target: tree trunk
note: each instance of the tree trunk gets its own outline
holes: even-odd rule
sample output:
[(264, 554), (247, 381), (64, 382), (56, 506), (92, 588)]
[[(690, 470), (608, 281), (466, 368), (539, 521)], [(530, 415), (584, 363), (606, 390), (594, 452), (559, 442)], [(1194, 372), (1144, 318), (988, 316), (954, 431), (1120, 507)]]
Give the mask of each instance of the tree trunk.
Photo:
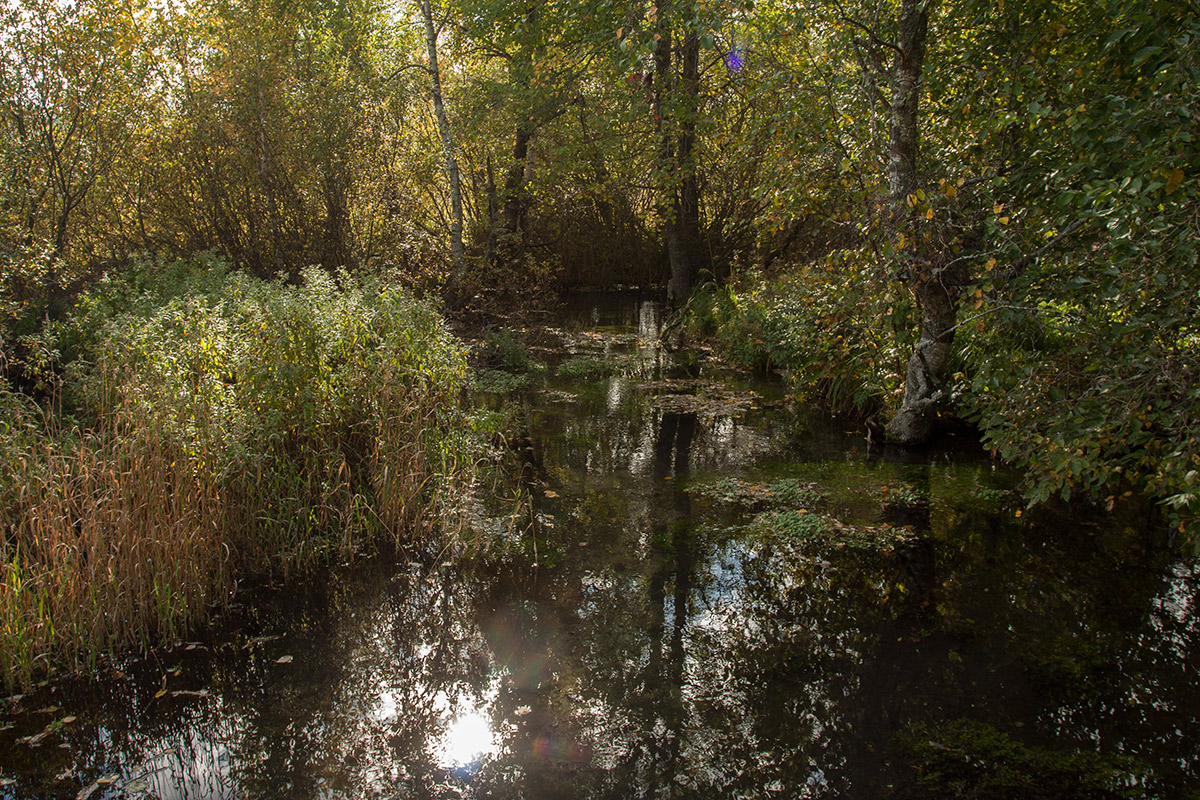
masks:
[(432, 102), (442, 143), (451, 201), (451, 218), (450, 239), (452, 266), (452, 286), (460, 288), (465, 277), (465, 260), (462, 237), (463, 229), (463, 209), (460, 174), (456, 154), (457, 150), (445, 111), (441, 87), (437, 48), (437, 36), (432, 13), (431, 0), (418, 0), (424, 20), (431, 86)]
[(257, 129), (259, 147), (258, 158), (258, 176), (265, 200), (269, 234), (270, 259), (276, 274), (282, 273), (285, 267), (284, 252), (278, 200), (276, 193), (276, 181), (275, 166), (268, 138), (268, 122), (262, 76), (256, 74), (255, 78), (259, 83), (257, 90)]
[(659, 205), (659, 214), (664, 220), (664, 236), (670, 273), (668, 288), (669, 300), (676, 301), (674, 278), (686, 270), (686, 250), (683, 243), (679, 194), (676, 187), (677, 180), (676, 139), (667, 118), (673, 96), (674, 80), (672, 60), (671, 0), (664, 0), (658, 4), (659, 34), (654, 53), (655, 71), (654, 80), (653, 113), (657, 131), (660, 137), (659, 161), (663, 184)]
[(700, 249), (699, 216), (699, 187), (694, 160), (699, 93), (699, 36), (694, 30), (685, 34), (679, 53), (679, 81), (675, 80), (671, 23), (672, 6), (668, 0), (658, 4), (659, 36), (655, 49), (654, 116), (660, 140), (659, 165), (663, 176), (659, 212), (664, 222), (664, 237), (669, 265), (668, 300), (679, 305), (688, 299), (695, 279)]
[(346, 169), (339, 156), (332, 156), (326, 160), (323, 181), (325, 212), (325, 227), (322, 251), (322, 263), (328, 269), (335, 269), (349, 265), (351, 256), (351, 239), (347, 197), (348, 191)]
[[(526, 193), (529, 145), (545, 118), (542, 112), (534, 110), (528, 103), (523, 103), (524, 107), (518, 114), (511, 162), (506, 175), (500, 212), (494, 220), (489, 242), (493, 263), (519, 260), (523, 250), (521, 236), (525, 223), (528, 199)], [(536, 4), (529, 7), (525, 16), (525, 29), (535, 32), (531, 39), (523, 42), (509, 63), (510, 80), (525, 94), (529, 92), (535, 61), (544, 51), (536, 32), (539, 25), (539, 8)]]
[(691, 293), (700, 257), (699, 202), (699, 186), (694, 155), (699, 97), (699, 37), (694, 30), (685, 35), (681, 55), (681, 103), (682, 115), (678, 149), (676, 154), (679, 179), (678, 215), (680, 258), (672, 261), (668, 296), (671, 301), (677, 303), (686, 302)]
[[(919, 241), (914, 235), (910, 248), (897, 247), (896, 254), (908, 253), (912, 289), (922, 312), (920, 337), (907, 366), (903, 405), (887, 426), (888, 435), (903, 444), (920, 444), (928, 439), (945, 393), (943, 386), (949, 366), (956, 316), (954, 300), (929, 258), (921, 253)], [(894, 242), (912, 216), (907, 200), (918, 188), (917, 158), (918, 150), (918, 107), (928, 24), (928, 8), (931, 0), (902, 0), (899, 20), (898, 51), (893, 64), (892, 108), (889, 147), (890, 231)]]
[(503, 211), (503, 234), (514, 238), (523, 227), (526, 208), (524, 193), (529, 144), (533, 136), (533, 126), (527, 123), (519, 123), (515, 132), (512, 161), (505, 181)]

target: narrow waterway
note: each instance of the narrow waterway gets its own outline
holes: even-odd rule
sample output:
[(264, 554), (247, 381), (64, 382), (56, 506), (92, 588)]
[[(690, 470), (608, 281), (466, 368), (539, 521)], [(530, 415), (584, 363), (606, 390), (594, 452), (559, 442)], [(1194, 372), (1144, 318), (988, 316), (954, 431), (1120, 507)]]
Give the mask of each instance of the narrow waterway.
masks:
[(1080, 508), (1027, 511), (1014, 490), (1017, 480), (968, 442), (943, 442), (921, 453), (872, 447), (855, 427), (792, 407), (777, 384), (736, 379), (708, 363), (703, 354), (670, 355), (657, 345), (661, 309), (652, 299), (579, 297), (555, 319), (491, 334), (518, 356), (480, 376), (480, 402), (502, 418), (532, 506), (513, 524), (480, 524), (497, 541), (488, 557), (464, 565), (426, 553), (400, 553), (239, 594), (238, 604), (192, 640), (153, 656), (105, 666), (99, 678), (50, 681), (27, 695), (0, 699), (0, 798), (693, 798), (1184, 797), (1200, 789), (1200, 562), (1175, 552), (1132, 508), (1118, 517)]

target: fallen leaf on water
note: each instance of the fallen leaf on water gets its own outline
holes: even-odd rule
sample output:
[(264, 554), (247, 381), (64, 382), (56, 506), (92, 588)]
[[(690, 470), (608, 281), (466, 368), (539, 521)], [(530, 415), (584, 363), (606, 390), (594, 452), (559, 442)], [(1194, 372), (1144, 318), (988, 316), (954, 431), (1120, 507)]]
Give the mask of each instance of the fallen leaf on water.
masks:
[(254, 646), (260, 644), (282, 638), (282, 635), (270, 635), (255, 637), (250, 639), (243, 645), (243, 649), (249, 648)]
[(61, 723), (64, 724), (69, 724), (74, 722), (77, 720), (77, 716), (70, 715), (62, 718)]
[(120, 779), (120, 773), (114, 773), (97, 779), (96, 783), (101, 786), (107, 786), (114, 783)]
[(164, 688), (157, 691), (154, 696), (155, 699), (161, 698), (167, 694), (167, 690)]
[(287, 664), (293, 661), (293, 655), (285, 655), (277, 659), (275, 663), (280, 664)]
[(544, 496), (552, 499), (560, 496), (554, 491), (547, 488), (544, 492)]
[(49, 729), (46, 729), (37, 734), (23, 737), (17, 741), (24, 743), (32, 747), (38, 746), (50, 733)]

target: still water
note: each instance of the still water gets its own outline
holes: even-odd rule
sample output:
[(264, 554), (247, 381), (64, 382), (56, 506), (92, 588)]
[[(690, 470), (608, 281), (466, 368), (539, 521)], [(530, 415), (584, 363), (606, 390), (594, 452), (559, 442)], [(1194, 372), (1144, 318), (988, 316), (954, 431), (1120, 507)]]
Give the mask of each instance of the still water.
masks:
[(497, 538), (489, 556), (464, 563), (430, 551), (399, 552), (246, 591), (210, 628), (153, 656), (105, 666), (99, 678), (53, 681), (24, 696), (0, 699), (0, 798), (689, 798), (1188, 797), (1200, 789), (1200, 563), (1173, 551), (1135, 508), (1114, 517), (1084, 508), (1026, 510), (1013, 490), (1017, 480), (968, 443), (948, 441), (917, 453), (871, 447), (856, 427), (789, 406), (778, 385), (735, 381), (695, 354), (682, 361), (658, 347), (659, 305), (632, 295), (614, 303), (580, 298), (554, 321), (502, 333), (546, 365), (479, 399), (506, 417), (512, 454), (532, 503), (514, 523), (480, 524)]

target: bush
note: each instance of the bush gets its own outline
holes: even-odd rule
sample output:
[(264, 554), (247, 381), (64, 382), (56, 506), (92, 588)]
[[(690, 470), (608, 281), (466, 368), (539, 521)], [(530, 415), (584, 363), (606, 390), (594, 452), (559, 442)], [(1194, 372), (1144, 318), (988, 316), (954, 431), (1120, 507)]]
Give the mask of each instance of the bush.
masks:
[(116, 643), (175, 633), (228, 588), (234, 569), (290, 567), (360, 550), (382, 535), (398, 539), (428, 531), (457, 505), (467, 462), (467, 434), (459, 399), (468, 376), (464, 351), (432, 308), (393, 288), (312, 269), (299, 287), (253, 279), (209, 256), (165, 265), (141, 263), (82, 298), (76, 313), (54, 336), (71, 359), (62, 369), (62, 396), (83, 422), (48, 420), (28, 401), (4, 387), (0, 400), (9, 412), (0, 443), (7, 470), (0, 511), (8, 536), (1, 546), (3, 595), (0, 601), (0, 674), (28, 680), (33, 659), (51, 651), (79, 660)]
[(752, 272), (735, 285), (705, 288), (693, 301), (691, 311), (694, 329), (714, 335), (720, 356), (735, 366), (759, 370), (778, 370), (785, 376), (795, 394), (839, 412), (869, 413), (898, 400), (904, 368), (913, 343), (914, 311), (906, 289), (886, 279), (866, 251), (838, 251), (811, 265), (797, 266), (792, 273), (769, 282)]

